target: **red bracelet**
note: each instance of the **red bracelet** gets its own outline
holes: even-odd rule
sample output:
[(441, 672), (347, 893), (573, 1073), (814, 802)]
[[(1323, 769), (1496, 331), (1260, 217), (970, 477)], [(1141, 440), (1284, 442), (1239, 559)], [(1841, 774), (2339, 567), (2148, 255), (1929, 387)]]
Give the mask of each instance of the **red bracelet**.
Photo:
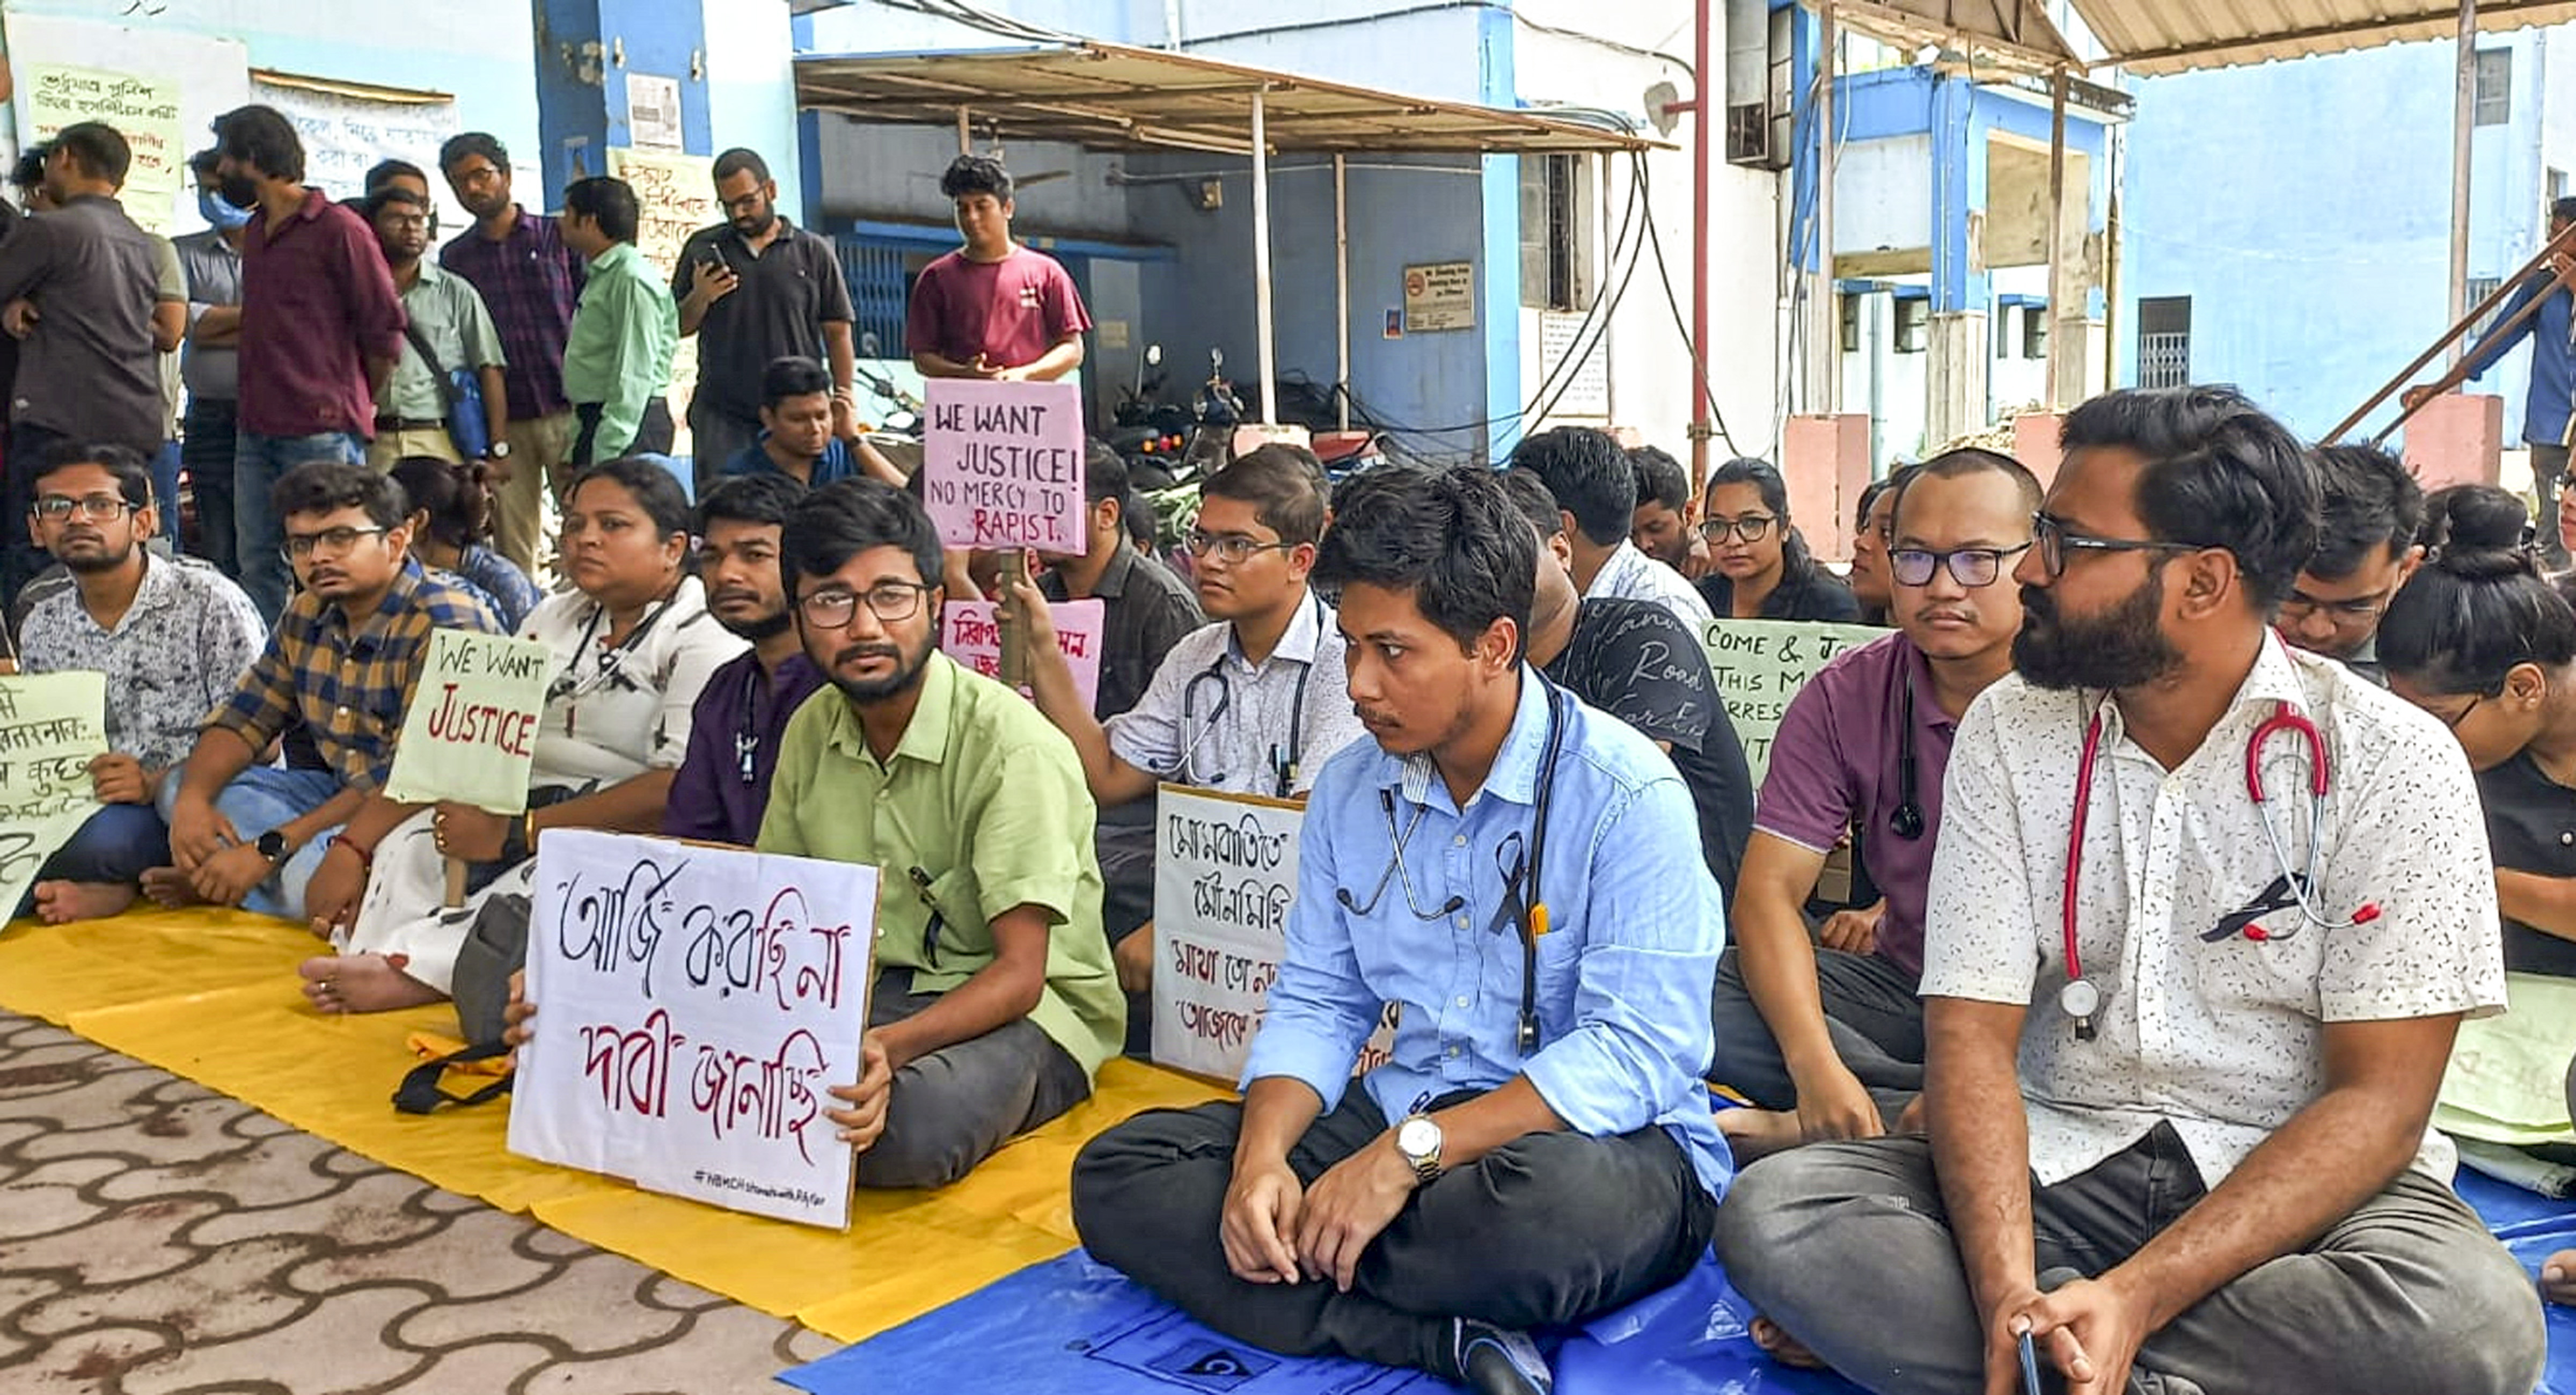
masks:
[(372, 851), (361, 846), (344, 832), (332, 834), (326, 853), (332, 847), (345, 847), (360, 859), (363, 869), (372, 870)]

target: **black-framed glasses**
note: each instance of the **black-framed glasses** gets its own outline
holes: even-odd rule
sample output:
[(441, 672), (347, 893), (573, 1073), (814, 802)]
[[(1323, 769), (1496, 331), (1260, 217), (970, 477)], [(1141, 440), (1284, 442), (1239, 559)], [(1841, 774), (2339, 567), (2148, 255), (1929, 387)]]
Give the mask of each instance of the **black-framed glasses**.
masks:
[(824, 629), (842, 629), (852, 621), (863, 598), (870, 612), (882, 622), (899, 622), (911, 619), (919, 611), (922, 597), (937, 587), (932, 584), (885, 581), (862, 593), (840, 588), (825, 589), (803, 596), (797, 606), (807, 624)]
[(1183, 547), (1193, 558), (1203, 558), (1213, 554), (1229, 565), (1241, 564), (1259, 552), (1288, 550), (1296, 545), (1282, 541), (1264, 541), (1242, 534), (1210, 534), (1193, 528), (1183, 539)]
[(291, 560), (310, 556), (319, 551), (326, 551), (334, 555), (347, 553), (361, 538), (385, 535), (389, 530), (382, 527), (347, 527), (343, 526), (308, 534), (288, 534), (280, 550), (282, 555)]
[(2491, 695), (2476, 695), (2470, 704), (2449, 716), (2442, 718), (2447, 728), (2456, 733), (2469, 716), (2485, 703)]
[(1899, 584), (1919, 588), (1930, 584), (1938, 568), (1945, 564), (1951, 576), (1964, 588), (1981, 588), (1994, 584), (2003, 572), (2005, 559), (2015, 557), (2031, 548), (2032, 542), (2009, 548), (1971, 548), (1951, 550), (1945, 553), (1913, 548), (1891, 550), (1889, 554), (1893, 578)]
[(102, 493), (79, 497), (51, 494), (40, 497), (31, 507), (31, 512), (48, 521), (61, 522), (77, 513), (92, 520), (111, 520), (140, 507), (119, 495)]
[(2177, 553), (2202, 551), (2205, 545), (2157, 540), (2109, 538), (2085, 534), (2068, 528), (2063, 521), (2041, 510), (2033, 515), (2034, 540), (2045, 570), (2052, 579), (2064, 575), (2069, 551), (2124, 552), (2160, 552)]
[(1712, 518), (1702, 523), (1699, 530), (1704, 539), (1713, 543), (1724, 543), (1730, 535), (1747, 543), (1759, 542), (1777, 520), (1774, 516), (1754, 514), (1735, 518)]

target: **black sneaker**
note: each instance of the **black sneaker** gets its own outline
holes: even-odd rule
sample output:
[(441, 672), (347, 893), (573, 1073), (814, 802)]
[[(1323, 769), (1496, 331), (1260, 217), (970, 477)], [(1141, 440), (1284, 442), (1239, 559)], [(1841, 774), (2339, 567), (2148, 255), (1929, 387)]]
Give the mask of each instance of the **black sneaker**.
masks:
[(1553, 1395), (1553, 1377), (1545, 1358), (1527, 1334), (1464, 1318), (1455, 1319), (1454, 1353), (1463, 1384), (1480, 1395)]

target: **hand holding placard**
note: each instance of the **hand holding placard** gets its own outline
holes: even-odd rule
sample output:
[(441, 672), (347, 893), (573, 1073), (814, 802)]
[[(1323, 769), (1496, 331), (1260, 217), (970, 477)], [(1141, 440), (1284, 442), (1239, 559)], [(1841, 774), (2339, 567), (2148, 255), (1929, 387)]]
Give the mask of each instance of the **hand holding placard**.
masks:
[[(1089, 710), (1097, 700), (1106, 602), (1095, 599), (1047, 604), (1046, 611), (1057, 647), (1069, 668), (1084, 710)], [(983, 601), (950, 601), (943, 611), (940, 647), (947, 655), (984, 676), (1002, 679), (1003, 627), (996, 603)]]

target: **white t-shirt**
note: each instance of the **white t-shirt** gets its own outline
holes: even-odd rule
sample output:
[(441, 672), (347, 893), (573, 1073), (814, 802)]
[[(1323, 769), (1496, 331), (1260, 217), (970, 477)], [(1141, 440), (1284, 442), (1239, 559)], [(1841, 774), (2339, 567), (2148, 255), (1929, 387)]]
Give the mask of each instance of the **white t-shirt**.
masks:
[[(1930, 888), (1922, 995), (2027, 1005), (2017, 1065), (2029, 1116), (2031, 1166), (2042, 1185), (2064, 1181), (2133, 1143), (2161, 1120), (2173, 1123), (2210, 1188), (2324, 1090), (2326, 1023), (2500, 1012), (2506, 1002), (2496, 895), (2477, 789), (2461, 749), (2437, 720), (2329, 660), (2291, 650), (2269, 635), (2248, 679), (2201, 747), (2171, 773), (2125, 735), (2117, 706), (2096, 693), (2042, 691), (2011, 675), (1986, 690), (1961, 721), (1947, 770), (1943, 819)], [(2262, 899), (2284, 871), (2262, 821), (2268, 812), (2294, 871), (2304, 871), (2311, 841), (2308, 744), (2277, 730), (2262, 748), (2263, 806), (2250, 799), (2245, 756), (2253, 734), (2284, 702), (2317, 725), (2330, 771), (2314, 903), (2333, 922), (2375, 906), (2366, 923), (2341, 928), (2306, 923), (2295, 905), (2256, 917), (2270, 938), (2209, 934)], [(2101, 993), (2094, 1040), (2079, 1040), (2058, 996), (2067, 982), (2061, 915), (2075, 786), (2088, 720), (2098, 704), (2103, 726), (2079, 870), (2076, 937), (2084, 975)], [(2457, 1158), (2449, 1141), (2429, 1128), (2413, 1165), (2446, 1180)]]
[(531, 787), (566, 786), (584, 790), (615, 784), (655, 768), (678, 768), (688, 744), (692, 707), (714, 669), (749, 648), (708, 613), (700, 580), (685, 577), (669, 602), (650, 612), (619, 646), (604, 643), (608, 622), (600, 606), (578, 590), (551, 595), (529, 614), (519, 636), (545, 643), (552, 652), (548, 696), (534, 748)]
[(1585, 593), (1585, 599), (1610, 597), (1655, 602), (1672, 611), (1696, 635), (1703, 633), (1712, 615), (1706, 600), (1676, 569), (1636, 548), (1632, 542), (1622, 542), (1604, 563)]

